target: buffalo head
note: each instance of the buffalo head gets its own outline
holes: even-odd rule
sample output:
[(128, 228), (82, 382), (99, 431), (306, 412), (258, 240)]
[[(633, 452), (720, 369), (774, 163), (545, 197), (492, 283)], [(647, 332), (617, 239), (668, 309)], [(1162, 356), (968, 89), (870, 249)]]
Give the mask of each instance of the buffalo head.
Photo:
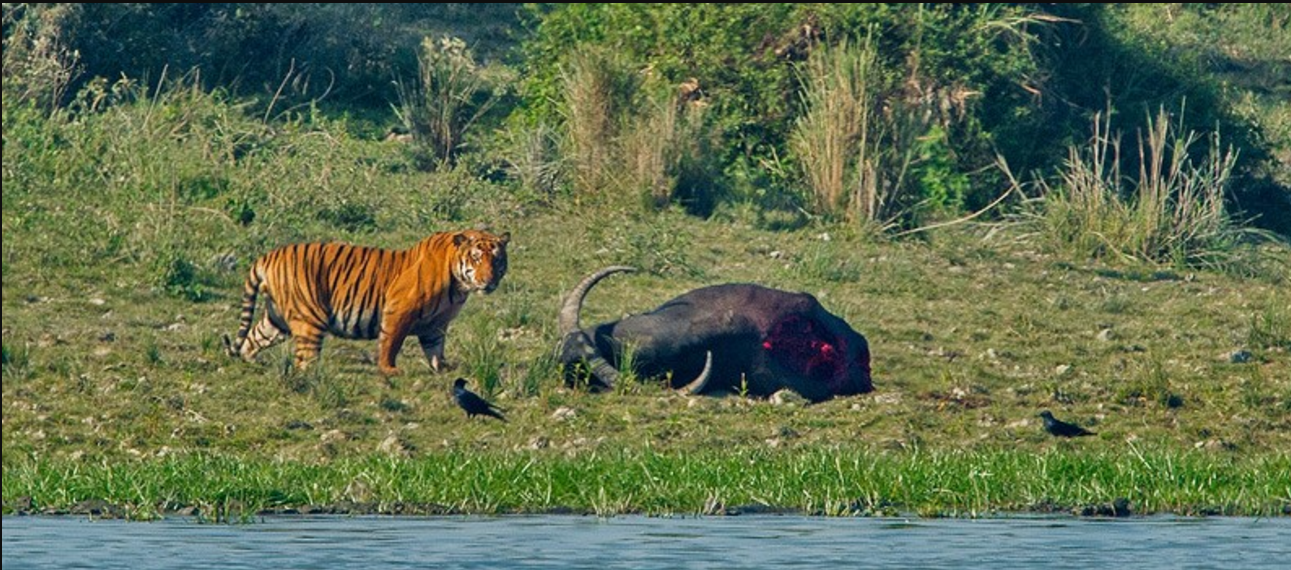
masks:
[(619, 379), (618, 371), (626, 349), (631, 351), (634, 371), (642, 377), (670, 376), (673, 387), (696, 393), (726, 389), (764, 397), (787, 387), (816, 403), (836, 396), (871, 392), (870, 357), (867, 340), (836, 315), (829, 312), (810, 294), (784, 291), (751, 284), (724, 284), (695, 289), (668, 301), (651, 311), (584, 328), (578, 322), (585, 295), (597, 282), (613, 273), (635, 271), (632, 267), (611, 266), (587, 276), (566, 296), (558, 319), (562, 339), (559, 358), (565, 369), (566, 381), (573, 383), (586, 374), (591, 384), (610, 387)]

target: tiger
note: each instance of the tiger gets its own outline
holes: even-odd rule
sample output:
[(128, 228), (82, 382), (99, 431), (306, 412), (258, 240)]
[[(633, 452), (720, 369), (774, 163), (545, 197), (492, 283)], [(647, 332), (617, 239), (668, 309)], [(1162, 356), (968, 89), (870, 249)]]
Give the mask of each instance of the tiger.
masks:
[[(393, 250), (340, 243), (314, 242), (282, 246), (258, 258), (251, 266), (244, 285), (239, 327), (235, 341), (224, 335), (224, 344), (229, 355), (252, 363), (257, 353), (289, 336), (294, 338), (294, 364), (301, 372), (320, 356), (323, 336), (330, 333), (340, 338), (378, 340), (378, 370), (387, 377), (400, 374), (395, 361), (408, 334), (416, 336), (433, 372), (449, 367), (443, 355), (447, 329), (474, 290), (488, 294), (496, 290), (507, 271), (507, 247), (510, 231), (498, 235), (480, 230), (435, 233), (406, 250)], [(264, 317), (252, 328), (257, 296), (266, 295)]]

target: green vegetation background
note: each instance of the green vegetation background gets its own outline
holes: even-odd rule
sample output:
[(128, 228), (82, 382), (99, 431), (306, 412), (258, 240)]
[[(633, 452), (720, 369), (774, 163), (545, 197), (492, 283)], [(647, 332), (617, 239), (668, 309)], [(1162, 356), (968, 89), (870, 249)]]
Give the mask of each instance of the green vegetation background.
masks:
[[(3, 493), (6, 512), (69, 508), (97, 498), (137, 518), (191, 506), (208, 514), (343, 503), (386, 512), (710, 512), (759, 503), (828, 514), (979, 514), (994, 510), (1067, 509), (1128, 498), (1138, 512), (1279, 514), (1291, 504), (1291, 302), (1286, 236), (1291, 232), (1291, 13), (1284, 4), (986, 5), (557, 5), (8, 4), (4, 5), (3, 315)], [(698, 285), (740, 280), (811, 292), (869, 338), (874, 353), (875, 393), (808, 406), (792, 399), (688, 398), (643, 381), (597, 396), (563, 386), (552, 354), (560, 295), (584, 274), (608, 264), (636, 265), (645, 273), (608, 280), (590, 296), (585, 322), (641, 311)], [(289, 344), (248, 365), (224, 357), (219, 338), (235, 329), (242, 275), (253, 257), (286, 242), (335, 239), (399, 249), (430, 233), (482, 225), (513, 232), (511, 271), (499, 292), (472, 300), (448, 336), (448, 356), (480, 391), (509, 409), (509, 425), (466, 420), (448, 397), (452, 375), (433, 375), (414, 349), (404, 351), (405, 376), (388, 382), (375, 374), (372, 343), (328, 339), (321, 365), (305, 374), (289, 370)], [(1139, 135), (1162, 110), (1178, 134), (1200, 133), (1189, 160), (1233, 150), (1232, 172), (1222, 177), (1185, 166), (1175, 172), (1221, 191), (1226, 210), (1203, 240), (1188, 228), (1151, 247), (1063, 213), (1074, 191), (1071, 149), (1087, 149), (1096, 115), (1122, 137), (1124, 178), (1141, 180)], [(889, 215), (872, 217), (820, 193), (804, 173), (814, 163), (811, 58), (845, 44), (873, 50), (863, 89), (872, 102), (877, 175), (842, 160), (843, 181), (891, 189)], [(1081, 441), (1053, 441), (1038, 428), (1041, 408), (1099, 432)], [(1116, 179), (1111, 204), (1142, 204)]]

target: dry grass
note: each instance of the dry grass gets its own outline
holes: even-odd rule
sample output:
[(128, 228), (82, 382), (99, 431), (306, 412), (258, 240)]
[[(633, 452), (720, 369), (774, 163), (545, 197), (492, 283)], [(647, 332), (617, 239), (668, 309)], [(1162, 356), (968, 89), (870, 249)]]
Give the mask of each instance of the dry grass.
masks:
[(499, 98), (498, 80), (492, 79), (478, 66), (463, 39), (445, 36), (439, 39), (424, 38), (418, 55), (419, 71), (417, 83), (411, 87), (397, 82), (399, 102), (394, 108), (396, 115), (410, 134), (415, 145), (424, 150), (432, 166), (450, 165), (464, 145), (466, 135), (473, 125), (495, 105)]
[(1199, 164), (1192, 159), (1193, 147), (1203, 139), (1197, 132), (1176, 133), (1168, 114), (1163, 110), (1146, 121), (1146, 133), (1138, 136), (1137, 177), (1132, 180), (1122, 173), (1123, 157), (1119, 135), (1108, 133), (1108, 119), (1095, 116), (1093, 135), (1087, 148), (1072, 147), (1056, 186), (1044, 181), (1039, 182), (1045, 200), (1043, 220), (1048, 238), (1085, 255), (1115, 257), (1188, 266), (1222, 267), (1235, 259), (1243, 231), (1233, 223), (1225, 210), (1224, 198), (1236, 158), (1232, 150), (1224, 150), (1217, 132), (1206, 141), (1207, 154)]

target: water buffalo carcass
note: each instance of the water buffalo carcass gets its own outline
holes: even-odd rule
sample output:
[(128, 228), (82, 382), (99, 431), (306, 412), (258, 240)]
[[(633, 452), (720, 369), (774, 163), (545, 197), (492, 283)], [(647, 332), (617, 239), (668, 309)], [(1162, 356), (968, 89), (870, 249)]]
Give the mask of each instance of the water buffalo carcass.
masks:
[(632, 267), (611, 266), (587, 276), (565, 297), (558, 321), (562, 342), (559, 355), (568, 384), (583, 380), (596, 387), (611, 387), (617, 382), (626, 346), (635, 373), (642, 378), (669, 377), (672, 387), (695, 393), (729, 391), (764, 397), (788, 387), (813, 402), (872, 391), (869, 348), (866, 339), (837, 316), (829, 312), (810, 294), (784, 291), (751, 284), (723, 284), (696, 289), (672, 299), (652, 311), (584, 328), (578, 322), (585, 296), (596, 283), (613, 273), (635, 271)]

